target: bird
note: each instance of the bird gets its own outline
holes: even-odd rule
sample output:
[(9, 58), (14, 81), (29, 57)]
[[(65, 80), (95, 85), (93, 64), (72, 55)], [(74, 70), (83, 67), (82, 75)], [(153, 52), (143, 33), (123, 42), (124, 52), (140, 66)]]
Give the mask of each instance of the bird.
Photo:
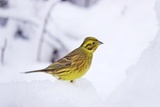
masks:
[(99, 45), (103, 44), (103, 43), (94, 37), (90, 36), (88, 37), (86, 37), (81, 45), (62, 58), (54, 62), (47, 67), (43, 69), (31, 71), (23, 72), (26, 74), (38, 72), (42, 72), (50, 74), (55, 77), (59, 79), (57, 80), (67, 80), (71, 82), (75, 82), (73, 81), (83, 76), (88, 71), (90, 67), (92, 62), (93, 54), (98, 47)]

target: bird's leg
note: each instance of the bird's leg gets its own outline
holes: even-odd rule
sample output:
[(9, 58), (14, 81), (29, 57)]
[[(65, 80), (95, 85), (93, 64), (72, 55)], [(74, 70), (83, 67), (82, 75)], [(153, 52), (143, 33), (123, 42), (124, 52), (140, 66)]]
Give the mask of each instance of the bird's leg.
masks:
[(69, 81), (72, 83), (75, 81), (71, 80)]

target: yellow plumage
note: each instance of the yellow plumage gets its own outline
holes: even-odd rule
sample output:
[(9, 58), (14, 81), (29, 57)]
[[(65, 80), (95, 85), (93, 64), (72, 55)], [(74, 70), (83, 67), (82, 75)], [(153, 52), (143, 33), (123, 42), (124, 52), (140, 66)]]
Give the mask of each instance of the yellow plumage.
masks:
[(92, 37), (86, 37), (84, 41), (80, 47), (74, 50), (62, 58), (55, 62), (51, 64), (51, 65), (44, 69), (40, 70), (30, 71), (24, 73), (42, 72), (44, 72), (52, 75), (59, 78), (61, 80), (70, 80), (72, 82), (76, 79), (81, 77), (87, 72), (90, 67), (92, 60), (93, 54), (94, 52), (101, 43), (102, 45), (102, 42), (98, 41), (96, 38)]

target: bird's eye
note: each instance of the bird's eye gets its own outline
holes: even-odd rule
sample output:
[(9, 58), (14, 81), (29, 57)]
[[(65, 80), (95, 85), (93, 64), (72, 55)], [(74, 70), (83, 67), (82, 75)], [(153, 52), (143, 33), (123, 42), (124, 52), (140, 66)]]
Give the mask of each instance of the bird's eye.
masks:
[(95, 42), (91, 43), (94, 44), (95, 44)]

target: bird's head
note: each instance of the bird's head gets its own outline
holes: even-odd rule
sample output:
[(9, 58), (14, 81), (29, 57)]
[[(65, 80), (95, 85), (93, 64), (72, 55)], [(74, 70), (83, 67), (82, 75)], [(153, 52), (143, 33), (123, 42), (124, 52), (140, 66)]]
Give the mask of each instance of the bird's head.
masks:
[(87, 51), (87, 52), (92, 53), (96, 50), (99, 45), (103, 44), (103, 43), (94, 37), (86, 37), (81, 46), (79, 47), (81, 47)]

